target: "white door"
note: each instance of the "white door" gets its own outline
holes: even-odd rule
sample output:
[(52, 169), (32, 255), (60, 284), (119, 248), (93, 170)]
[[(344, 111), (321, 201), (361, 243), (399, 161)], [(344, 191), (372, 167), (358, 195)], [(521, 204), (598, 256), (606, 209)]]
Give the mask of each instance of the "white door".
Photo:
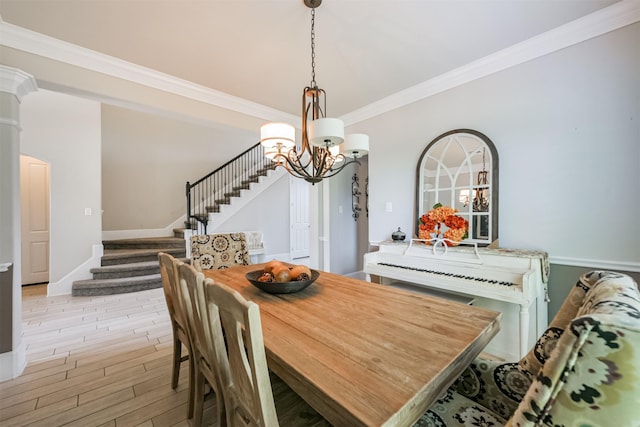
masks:
[(22, 270), (22, 285), (49, 282), (49, 164), (32, 157), (21, 155), (20, 177), (21, 187), (21, 208)]
[(302, 179), (290, 177), (290, 213), (291, 231), (290, 235), (291, 257), (293, 259), (309, 257), (310, 253), (309, 242), (310, 242), (309, 195), (309, 188), (311, 184)]

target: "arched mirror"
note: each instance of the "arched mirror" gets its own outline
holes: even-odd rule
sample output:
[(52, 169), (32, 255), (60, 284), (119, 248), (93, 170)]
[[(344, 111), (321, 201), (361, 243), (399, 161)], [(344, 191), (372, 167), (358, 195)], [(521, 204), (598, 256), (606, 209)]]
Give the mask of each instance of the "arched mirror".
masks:
[(418, 219), (438, 203), (458, 209), (457, 215), (470, 221), (467, 241), (487, 245), (498, 238), (498, 154), (492, 141), (480, 132), (467, 129), (459, 129), (442, 134), (433, 140), (422, 153), (417, 166), (416, 207), (416, 235), (418, 235)]

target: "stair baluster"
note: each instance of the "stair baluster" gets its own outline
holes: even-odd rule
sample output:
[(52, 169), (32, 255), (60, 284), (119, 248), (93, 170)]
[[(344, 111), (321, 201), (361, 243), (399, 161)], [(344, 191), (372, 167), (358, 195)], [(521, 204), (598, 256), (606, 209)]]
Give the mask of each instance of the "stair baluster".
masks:
[(194, 183), (186, 182), (186, 196), (187, 202), (185, 228), (197, 230), (203, 234), (207, 233), (208, 218), (210, 212), (219, 212), (221, 205), (231, 204), (231, 197), (239, 197), (242, 189), (248, 189), (252, 182), (258, 182), (260, 176), (266, 176), (268, 171), (274, 169), (276, 164), (272, 160), (265, 158), (263, 146), (258, 143)]

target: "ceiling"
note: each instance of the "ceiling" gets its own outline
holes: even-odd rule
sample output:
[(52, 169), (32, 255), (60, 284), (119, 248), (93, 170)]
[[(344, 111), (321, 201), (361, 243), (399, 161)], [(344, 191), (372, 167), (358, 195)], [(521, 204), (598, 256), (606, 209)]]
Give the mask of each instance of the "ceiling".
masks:
[[(291, 114), (300, 115), (302, 89), (311, 82), (310, 11), (300, 0), (1, 0), (0, 15), (5, 22), (146, 67)], [(316, 11), (316, 82), (327, 91), (327, 116), (340, 116), (589, 14), (617, 2), (612, 0), (325, 0)]]

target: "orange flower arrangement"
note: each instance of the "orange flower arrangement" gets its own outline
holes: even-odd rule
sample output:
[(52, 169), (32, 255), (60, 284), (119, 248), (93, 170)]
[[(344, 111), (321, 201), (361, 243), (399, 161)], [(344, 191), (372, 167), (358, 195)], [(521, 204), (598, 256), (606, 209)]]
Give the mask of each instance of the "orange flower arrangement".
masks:
[(432, 209), (420, 217), (419, 234), (419, 238), (427, 240), (427, 244), (431, 245), (433, 239), (446, 239), (442, 241), (448, 246), (454, 246), (458, 245), (460, 241), (468, 237), (468, 221), (461, 217), (456, 216), (457, 209), (442, 205), (438, 202)]

